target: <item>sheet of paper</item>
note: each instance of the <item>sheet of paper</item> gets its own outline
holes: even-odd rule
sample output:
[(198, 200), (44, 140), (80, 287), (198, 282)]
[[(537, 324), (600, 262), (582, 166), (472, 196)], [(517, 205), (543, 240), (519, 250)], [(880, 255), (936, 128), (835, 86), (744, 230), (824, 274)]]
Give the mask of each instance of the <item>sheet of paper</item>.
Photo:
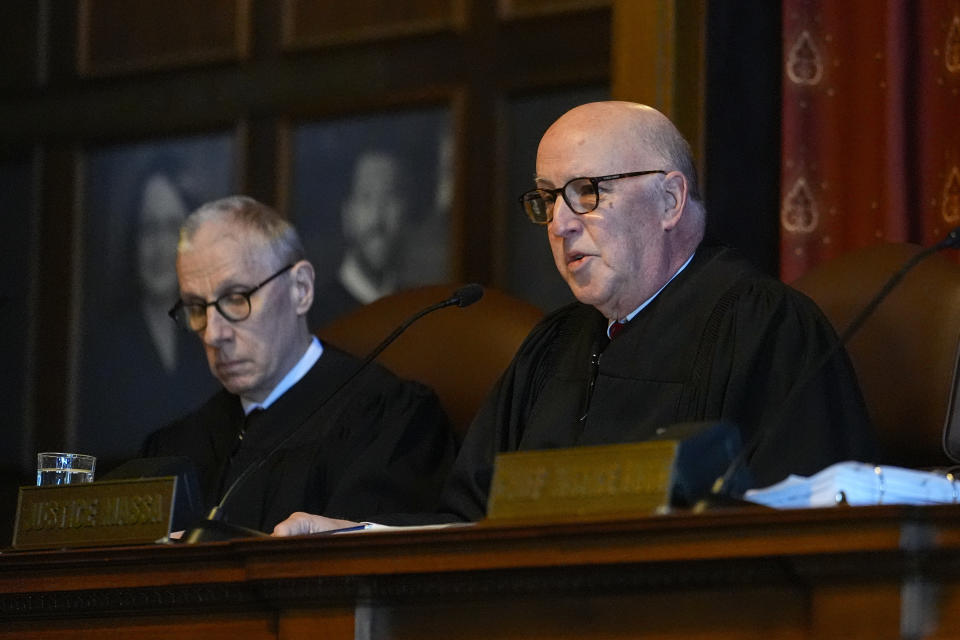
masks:
[(791, 476), (776, 484), (765, 488), (749, 490), (744, 496), (746, 500), (776, 508), (826, 507), (844, 502), (852, 506), (892, 504), (907, 504), (916, 505), (953, 503), (960, 502), (960, 480), (948, 474), (889, 466), (880, 466), (857, 462), (841, 462), (833, 465), (809, 477)]

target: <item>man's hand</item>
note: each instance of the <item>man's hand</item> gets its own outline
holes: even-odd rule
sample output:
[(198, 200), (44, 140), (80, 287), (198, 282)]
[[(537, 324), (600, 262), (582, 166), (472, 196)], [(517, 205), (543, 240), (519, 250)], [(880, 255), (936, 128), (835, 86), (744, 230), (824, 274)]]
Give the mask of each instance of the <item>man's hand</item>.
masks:
[(277, 536), (290, 536), (310, 534), (351, 527), (360, 526), (357, 522), (335, 519), (303, 512), (295, 512), (286, 519), (275, 526), (272, 535)]

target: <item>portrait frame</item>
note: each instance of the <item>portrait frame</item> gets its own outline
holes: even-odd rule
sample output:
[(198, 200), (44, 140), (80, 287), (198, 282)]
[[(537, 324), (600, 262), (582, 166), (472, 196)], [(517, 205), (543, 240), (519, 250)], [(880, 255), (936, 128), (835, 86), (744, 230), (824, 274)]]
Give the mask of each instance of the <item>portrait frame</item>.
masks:
[(165, 313), (180, 296), (174, 265), (179, 227), (184, 217), (203, 202), (235, 193), (241, 172), (242, 128), (227, 128), (213, 131), (191, 132), (136, 139), (103, 141), (83, 148), (79, 162), (78, 199), (81, 203), (74, 250), (73, 352), (71, 356), (70, 439), (78, 450), (96, 455), (107, 463), (137, 457), (148, 434), (195, 408), (219, 387), (206, 365), (201, 341), (178, 328)]
[(0, 289), (0, 326), (3, 334), (0, 340), (0, 352), (6, 365), (4, 369), (2, 412), (6, 433), (4, 452), (0, 457), (0, 468), (6, 474), (34, 467), (31, 448), (33, 438), (31, 418), (32, 411), (34, 355), (31, 349), (33, 341), (32, 321), (35, 313), (36, 295), (36, 270), (39, 230), (37, 208), (37, 162), (31, 153), (25, 151), (0, 158), (0, 207), (7, 214), (0, 254), (0, 263), (6, 276)]
[(537, 149), (541, 137), (548, 127), (567, 110), (584, 103), (609, 99), (609, 88), (586, 86), (511, 96), (506, 107), (507, 188), (502, 206), (506, 215), (501, 244), (506, 254), (501, 278), (506, 291), (532, 303), (546, 311), (550, 311), (574, 300), (569, 288), (557, 271), (546, 235), (546, 228), (530, 222), (521, 209), (518, 199), (521, 194), (535, 187), (534, 180)]
[[(454, 232), (457, 109), (449, 102), (386, 105), (290, 122), (285, 130), (287, 215), (300, 232), (308, 255), (316, 270), (316, 293), (309, 324), (316, 330), (344, 312), (387, 294), (410, 287), (453, 281), (459, 275), (452, 237)], [(358, 261), (350, 257), (357, 255), (368, 256)]]

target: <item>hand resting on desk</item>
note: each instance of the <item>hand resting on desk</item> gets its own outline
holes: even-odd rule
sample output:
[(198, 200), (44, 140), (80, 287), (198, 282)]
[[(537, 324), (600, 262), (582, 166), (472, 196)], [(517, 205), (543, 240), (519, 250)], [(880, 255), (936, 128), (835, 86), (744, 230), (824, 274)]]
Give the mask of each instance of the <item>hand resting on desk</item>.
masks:
[(360, 526), (360, 523), (346, 520), (335, 519), (303, 512), (295, 512), (275, 526), (272, 535), (277, 536), (286, 536), (303, 535)]

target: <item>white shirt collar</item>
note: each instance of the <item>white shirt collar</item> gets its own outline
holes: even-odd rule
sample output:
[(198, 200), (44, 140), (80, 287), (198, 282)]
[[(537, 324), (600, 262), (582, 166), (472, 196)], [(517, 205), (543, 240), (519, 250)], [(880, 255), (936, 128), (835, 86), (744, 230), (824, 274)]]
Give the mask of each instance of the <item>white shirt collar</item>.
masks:
[(291, 369), (271, 392), (263, 402), (258, 402), (241, 396), (241, 403), (246, 416), (255, 409), (266, 409), (302, 378), (320, 358), (323, 352), (323, 346), (315, 335), (307, 350), (295, 366)]
[[(695, 251), (667, 281), (664, 285), (635, 309), (619, 322), (626, 323), (632, 320), (636, 315), (653, 301), (666, 286), (690, 264), (695, 254)], [(609, 327), (617, 320), (608, 320), (608, 337), (610, 337), (609, 332)]]

